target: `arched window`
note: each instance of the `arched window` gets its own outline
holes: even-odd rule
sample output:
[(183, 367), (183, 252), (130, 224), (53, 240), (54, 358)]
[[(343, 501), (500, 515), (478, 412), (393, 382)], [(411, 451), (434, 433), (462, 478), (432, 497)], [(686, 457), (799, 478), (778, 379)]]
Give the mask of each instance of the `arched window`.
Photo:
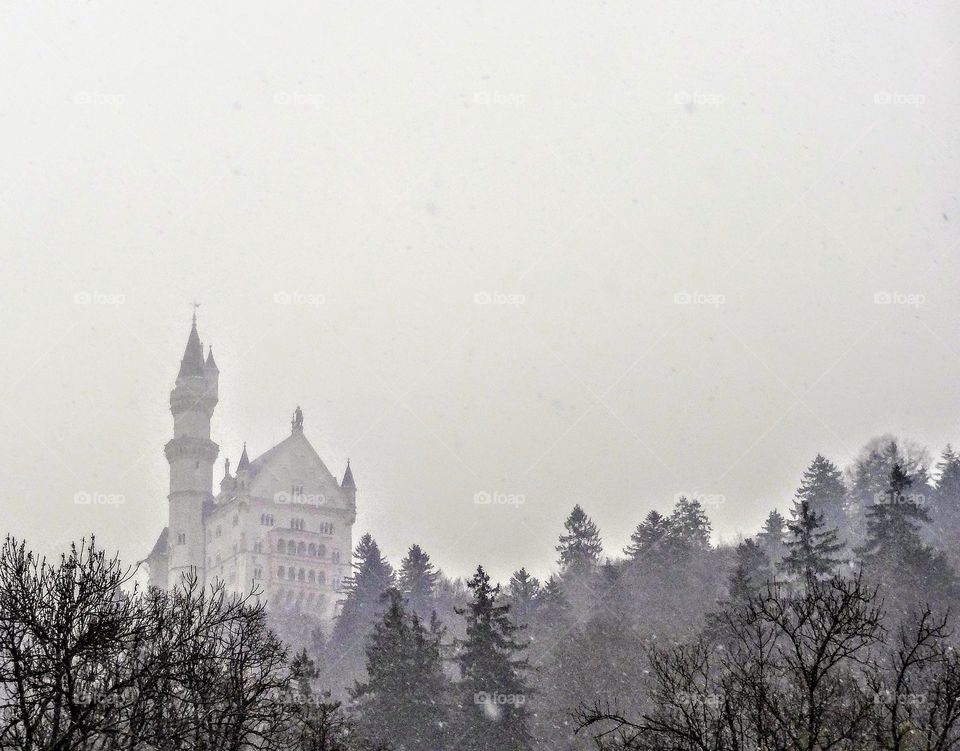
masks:
[(283, 566), (279, 566), (277, 574), (279, 579), (280, 578), (284, 578), (285, 572), (285, 570)]
[(319, 545), (318, 548), (317, 555), (321, 558), (325, 558), (326, 554), (326, 549), (324, 545)]
[(304, 542), (300, 542), (297, 546), (297, 554), (302, 555), (306, 555), (306, 545)]
[(285, 549), (285, 541), (282, 539), (278, 539), (277, 544), (278, 548), (278, 552), (283, 553)]
[(288, 577), (291, 581), (295, 579), (295, 571), (293, 567), (288, 567), (287, 571)]
[(308, 550), (308, 555), (311, 557), (316, 557), (317, 553), (317, 547), (315, 543), (310, 543)]
[(310, 570), (309, 573), (308, 577), (308, 581), (311, 583), (315, 583), (316, 579), (316, 575), (314, 570)]
[(303, 568), (300, 568), (298, 572), (298, 576), (297, 577), (298, 581), (304, 581), (305, 577), (305, 572)]
[(321, 585), (325, 584), (325, 572), (321, 571), (318, 574), (317, 579), (317, 583)]
[(289, 541), (287, 544), (287, 553), (290, 555), (296, 555), (296, 545), (294, 541)]

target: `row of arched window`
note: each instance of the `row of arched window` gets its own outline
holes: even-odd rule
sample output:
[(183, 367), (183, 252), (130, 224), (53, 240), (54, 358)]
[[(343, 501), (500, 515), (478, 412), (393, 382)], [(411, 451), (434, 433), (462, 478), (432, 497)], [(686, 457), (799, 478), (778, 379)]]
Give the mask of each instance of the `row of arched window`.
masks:
[(326, 582), (325, 572), (321, 571), (317, 572), (313, 570), (306, 571), (302, 568), (296, 569), (292, 567), (279, 566), (277, 572), (277, 577), (281, 579), (286, 579), (293, 581), (306, 582), (312, 584), (324, 585)]
[(271, 597), (271, 604), (275, 606), (292, 607), (321, 610), (325, 610), (327, 600), (323, 594), (312, 592), (306, 592), (302, 590), (290, 590), (278, 589)]
[[(302, 541), (298, 542), (291, 540), (287, 541), (281, 538), (277, 540), (277, 552), (283, 554), (325, 558), (327, 554), (326, 548), (323, 544), (310, 543), (308, 544)], [(333, 558), (338, 561), (339, 558), (338, 553), (334, 553)]]

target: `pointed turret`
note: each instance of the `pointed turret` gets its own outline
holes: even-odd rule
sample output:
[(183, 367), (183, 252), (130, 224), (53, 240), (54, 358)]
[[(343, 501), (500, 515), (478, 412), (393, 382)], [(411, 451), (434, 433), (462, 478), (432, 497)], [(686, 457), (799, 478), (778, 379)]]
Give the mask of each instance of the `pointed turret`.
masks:
[(340, 486), (344, 489), (356, 491), (356, 487), (349, 459), (348, 458), (347, 466)]
[(197, 329), (196, 318), (194, 318), (178, 374), (177, 380), (187, 377), (203, 375), (204, 365), (203, 351)]
[(210, 371), (220, 372), (214, 359), (212, 351), (212, 344), (208, 349), (208, 353), (205, 364), (205, 368)]
[(237, 472), (245, 471), (249, 471), (250, 467), (250, 463), (247, 451), (246, 443), (244, 442), (241, 456), (237, 466)]

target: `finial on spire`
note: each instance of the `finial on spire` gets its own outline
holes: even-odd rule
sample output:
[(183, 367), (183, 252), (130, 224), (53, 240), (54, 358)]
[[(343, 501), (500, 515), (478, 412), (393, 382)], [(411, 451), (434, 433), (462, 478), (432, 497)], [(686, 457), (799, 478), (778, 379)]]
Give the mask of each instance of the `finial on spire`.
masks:
[(302, 432), (303, 428), (303, 412), (298, 404), (291, 420), (291, 427), (293, 432)]
[(195, 300), (194, 300), (192, 304), (193, 309), (192, 320), (192, 325), (196, 327), (197, 321), (197, 311), (201, 304)]
[(237, 467), (238, 472), (242, 470), (248, 470), (250, 466), (250, 462), (248, 457), (246, 443), (244, 442), (243, 446), (243, 450), (239, 461)]
[(356, 490), (355, 480), (353, 476), (349, 458), (348, 457), (347, 465), (341, 484), (342, 488), (350, 490)]

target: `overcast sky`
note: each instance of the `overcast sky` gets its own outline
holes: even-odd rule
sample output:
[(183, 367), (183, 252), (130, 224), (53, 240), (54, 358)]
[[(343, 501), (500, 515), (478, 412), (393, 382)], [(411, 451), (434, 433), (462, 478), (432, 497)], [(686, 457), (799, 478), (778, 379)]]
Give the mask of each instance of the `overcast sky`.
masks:
[[(872, 436), (890, 430), (938, 449), (960, 438), (960, 338), (958, 334), (958, 159), (960, 6), (955, 3), (403, 3), (156, 3), (92, 2), (4, 3), (0, 15), (0, 280), (0, 433), (2, 526), (47, 552), (92, 531), (130, 562), (145, 556), (166, 520), (167, 467), (161, 447), (172, 436), (168, 400), (189, 328), (190, 300), (200, 299), (200, 335), (213, 346), (222, 375), (213, 439), (235, 463), (244, 439), (256, 455), (288, 435), (290, 411), (300, 403), (308, 437), (338, 477), (350, 456), (359, 488), (356, 536), (370, 530), (394, 562), (416, 541), (450, 574), (463, 574), (482, 561), (501, 579), (523, 564), (541, 576), (549, 571), (562, 521), (577, 501), (597, 520), (609, 553), (617, 553), (649, 509), (669, 510), (677, 493), (703, 493), (719, 540), (753, 532), (771, 507), (786, 509), (804, 467), (818, 451), (843, 464)], [(119, 506), (77, 506), (77, 492), (114, 494)], [(477, 504), (477, 493), (503, 494), (523, 503)]]

